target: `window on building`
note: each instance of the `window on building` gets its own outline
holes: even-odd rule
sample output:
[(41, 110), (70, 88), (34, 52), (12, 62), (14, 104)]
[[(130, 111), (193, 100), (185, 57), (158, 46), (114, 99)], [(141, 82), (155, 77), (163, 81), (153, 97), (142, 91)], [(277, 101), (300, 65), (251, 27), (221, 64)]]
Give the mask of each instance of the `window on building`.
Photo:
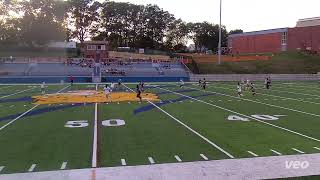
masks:
[(96, 50), (96, 45), (87, 45), (87, 50)]
[(287, 45), (287, 32), (283, 32), (282, 34), (281, 43), (283, 45)]

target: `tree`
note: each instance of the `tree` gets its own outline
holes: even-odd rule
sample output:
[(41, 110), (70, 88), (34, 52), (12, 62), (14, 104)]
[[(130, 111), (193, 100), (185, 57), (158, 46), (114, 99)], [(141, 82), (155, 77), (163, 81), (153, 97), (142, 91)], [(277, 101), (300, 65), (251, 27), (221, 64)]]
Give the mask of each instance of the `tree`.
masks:
[(168, 31), (166, 34), (166, 45), (168, 49), (175, 51), (181, 51), (185, 49), (185, 44), (186, 44), (188, 39), (188, 35), (190, 32), (190, 30), (186, 23), (184, 22), (180, 19), (177, 20), (173, 21), (174, 22), (169, 25)]
[[(212, 24), (207, 22), (203, 22), (201, 23), (189, 23), (188, 25), (191, 30), (190, 36), (193, 40), (195, 44), (196, 51), (200, 51), (200, 52), (208, 50), (217, 51), (218, 44), (219, 40), (219, 25)], [(222, 46), (226, 46), (227, 37), (227, 33), (226, 29), (223, 25), (222, 28)]]
[(70, 11), (70, 16), (68, 19), (69, 23), (75, 28), (71, 29), (72, 33), (72, 37), (78, 39), (81, 43), (82, 44), (86, 38), (89, 38), (90, 36), (91, 31), (94, 30), (94, 23), (98, 21), (99, 19), (99, 10), (101, 6), (101, 4), (100, 3), (93, 0), (71, 0), (69, 1)]

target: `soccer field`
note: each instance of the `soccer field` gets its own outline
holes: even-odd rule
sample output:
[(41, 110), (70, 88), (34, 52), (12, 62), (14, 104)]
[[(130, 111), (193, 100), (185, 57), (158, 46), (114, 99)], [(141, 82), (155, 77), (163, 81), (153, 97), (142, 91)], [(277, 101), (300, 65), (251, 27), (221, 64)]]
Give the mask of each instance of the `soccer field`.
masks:
[[(320, 85), (316, 82), (274, 82), (270, 90), (264, 89), (262, 82), (256, 84), (257, 96), (252, 96), (250, 91), (244, 91), (244, 96), (239, 98), (236, 93), (236, 82), (210, 82), (205, 91), (195, 83), (187, 83), (184, 87), (180, 88), (178, 83), (158, 83), (148, 84), (144, 87), (146, 92), (158, 95), (160, 101), (128, 101), (101, 103), (80, 103), (34, 104), (31, 96), (41, 95), (40, 85), (0, 85), (0, 174), (68, 169), (99, 167), (129, 166), (166, 163), (200, 161), (224, 159), (320, 153)], [(103, 89), (103, 85), (97, 86), (93, 84), (77, 84), (72, 86), (68, 85), (48, 85), (45, 93), (64, 93), (71, 91)], [(135, 84), (124, 84), (119, 91), (129, 92), (135, 89)]]

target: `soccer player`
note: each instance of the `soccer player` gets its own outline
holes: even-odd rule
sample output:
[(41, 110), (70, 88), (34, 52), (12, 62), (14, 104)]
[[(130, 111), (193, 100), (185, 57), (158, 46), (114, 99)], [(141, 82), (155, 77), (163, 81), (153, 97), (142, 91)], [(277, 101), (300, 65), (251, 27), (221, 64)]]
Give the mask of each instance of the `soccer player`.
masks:
[(141, 94), (141, 81), (138, 85), (137, 83), (136, 90), (137, 94), (137, 98), (139, 98), (141, 103), (142, 99)]
[(118, 85), (117, 89), (121, 90), (119, 89), (121, 89), (122, 81), (120, 78), (118, 81)]
[(45, 94), (45, 82), (41, 82), (43, 83), (40, 85), (42, 95), (43, 94)]
[(239, 81), (237, 85), (237, 89), (238, 97), (239, 97), (243, 96), (242, 92), (242, 88), (240, 83)]
[(200, 78), (198, 82), (199, 87), (201, 87), (202, 86), (202, 82)]
[(206, 88), (207, 83), (205, 78), (204, 78), (202, 83), (202, 87), (204, 91)]
[(246, 81), (246, 85), (245, 83), (246, 87), (245, 85), (246, 89), (249, 89), (251, 84), (250, 85), (250, 80), (248, 78)]
[(268, 78), (265, 78), (264, 84), (266, 89), (267, 89)]
[(140, 82), (140, 88), (141, 92), (144, 92), (144, 82)]
[(71, 87), (72, 86), (74, 82), (74, 78), (71, 74), (69, 77)]
[(107, 99), (109, 100), (110, 98), (110, 94), (112, 91), (112, 89), (107, 85), (106, 84), (104, 88), (104, 92), (105, 94)]
[(183, 79), (180, 79), (180, 87), (181, 89), (184, 85), (184, 83)]
[(110, 86), (112, 90), (113, 89), (115, 88), (115, 84), (112, 82)]
[(254, 83), (251, 82), (250, 87), (253, 97), (254, 96), (256, 95), (256, 91)]
[(269, 89), (270, 89), (271, 85), (271, 78), (269, 78), (271, 77), (267, 78), (267, 83), (266, 88)]

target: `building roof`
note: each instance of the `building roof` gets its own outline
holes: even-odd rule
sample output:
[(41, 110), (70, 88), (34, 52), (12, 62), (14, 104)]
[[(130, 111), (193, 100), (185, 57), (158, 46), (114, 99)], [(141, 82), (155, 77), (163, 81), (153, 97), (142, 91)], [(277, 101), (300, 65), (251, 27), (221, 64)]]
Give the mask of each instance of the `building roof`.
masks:
[(108, 42), (106, 41), (85, 41), (84, 44), (108, 44)]
[(315, 17), (311, 18), (299, 19), (296, 25), (296, 27), (304, 27), (315, 26), (319, 26), (320, 24), (320, 17)]
[(274, 29), (264, 30), (258, 31), (246, 32), (238, 34), (234, 34), (228, 36), (230, 37), (242, 37), (247, 36), (260, 35), (267, 34), (276, 33), (287, 32), (288, 30), (288, 28), (277, 28), (279, 29)]

